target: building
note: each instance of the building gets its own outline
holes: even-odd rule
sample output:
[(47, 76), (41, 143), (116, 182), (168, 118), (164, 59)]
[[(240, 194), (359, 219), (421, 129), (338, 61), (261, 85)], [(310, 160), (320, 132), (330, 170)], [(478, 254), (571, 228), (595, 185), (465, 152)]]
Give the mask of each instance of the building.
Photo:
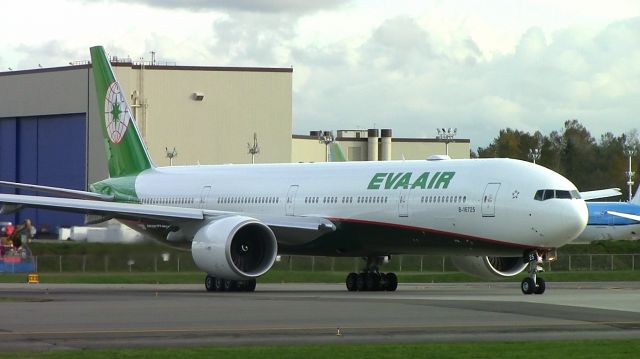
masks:
[(332, 131), (310, 131), (310, 135), (292, 135), (292, 162), (319, 162), (326, 161), (326, 141), (320, 140), (330, 137), (335, 143), (339, 144), (345, 156), (346, 160), (353, 161), (390, 160), (414, 160), (425, 159), (433, 155), (444, 155), (448, 153), (451, 158), (461, 159), (470, 157), (470, 139), (457, 139), (446, 141), (436, 138), (393, 138), (391, 129), (369, 129), (367, 130), (339, 130), (334, 138)]
[[(292, 95), (292, 68), (191, 67), (132, 62), (128, 60), (111, 59), (117, 77), (127, 95), (152, 158), (157, 165), (169, 165), (168, 152), (178, 152), (172, 160), (174, 165), (233, 163), (250, 163), (247, 147), (256, 132), (262, 148), (258, 158), (260, 162), (289, 162), (291, 157)], [(87, 185), (107, 177), (107, 171), (104, 144), (98, 117), (91, 64), (85, 63), (63, 67), (5, 72), (0, 74), (0, 179), (4, 180), (86, 190)], [(13, 215), (0, 216), (0, 221), (21, 222), (30, 217), (39, 228), (56, 233), (57, 227), (75, 225), (84, 223), (84, 215), (29, 209)], [(15, 193), (13, 189), (0, 188), (4, 192)], [(15, 192), (27, 194), (27, 190)]]

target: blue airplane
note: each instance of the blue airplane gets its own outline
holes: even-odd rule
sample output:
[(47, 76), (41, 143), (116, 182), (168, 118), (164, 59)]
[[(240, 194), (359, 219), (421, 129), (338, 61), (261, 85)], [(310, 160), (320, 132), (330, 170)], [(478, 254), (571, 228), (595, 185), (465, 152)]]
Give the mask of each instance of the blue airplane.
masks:
[(640, 239), (640, 187), (630, 202), (586, 202), (589, 213), (589, 217), (587, 227), (579, 237), (573, 241), (581, 244), (599, 240), (635, 240)]

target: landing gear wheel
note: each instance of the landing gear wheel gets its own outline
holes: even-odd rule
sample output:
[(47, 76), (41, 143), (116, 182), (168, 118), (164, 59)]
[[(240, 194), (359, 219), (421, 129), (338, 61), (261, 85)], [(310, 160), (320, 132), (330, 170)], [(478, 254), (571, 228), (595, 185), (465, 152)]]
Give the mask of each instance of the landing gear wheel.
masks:
[(389, 291), (396, 291), (398, 284), (398, 279), (395, 273), (387, 273), (386, 275), (387, 281), (385, 290)]
[(256, 279), (251, 279), (243, 282), (243, 284), (241, 290), (245, 292), (254, 292), (256, 287)]
[(209, 275), (207, 275), (205, 279), (205, 286), (206, 290), (210, 292), (212, 291), (216, 291), (215, 283), (217, 279), (216, 278)]
[(214, 285), (215, 291), (224, 291), (224, 279), (220, 278), (214, 278)]
[(367, 273), (365, 277), (365, 287), (367, 291), (374, 291), (378, 290), (379, 283), (380, 281), (380, 275), (376, 273)]
[(536, 288), (534, 292), (536, 294), (542, 294), (544, 293), (546, 288), (546, 284), (544, 279), (540, 277), (537, 277), (537, 284)]
[(522, 293), (527, 295), (532, 294), (536, 291), (536, 287), (535, 283), (533, 279), (529, 277), (522, 279), (521, 286)]
[(366, 274), (364, 273), (358, 273), (356, 279), (356, 290), (359, 291), (364, 291), (366, 288), (365, 278)]
[(235, 291), (237, 287), (237, 285), (236, 281), (232, 280), (225, 279), (223, 283), (224, 289), (224, 291)]
[(358, 275), (355, 273), (349, 273), (349, 274), (346, 279), (346, 286), (349, 292), (350, 291), (356, 291), (356, 283)]

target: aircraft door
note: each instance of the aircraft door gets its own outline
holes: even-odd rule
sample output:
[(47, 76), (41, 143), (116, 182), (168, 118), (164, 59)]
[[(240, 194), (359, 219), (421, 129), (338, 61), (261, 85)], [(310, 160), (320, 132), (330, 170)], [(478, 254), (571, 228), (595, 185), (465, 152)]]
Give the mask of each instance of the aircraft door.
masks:
[(482, 200), (482, 217), (495, 217), (495, 205), (497, 197), (497, 193), (500, 187), (501, 183), (488, 183), (485, 189)]
[(206, 205), (208, 197), (211, 191), (212, 186), (203, 186), (200, 197), (200, 206), (198, 206), (202, 209), (206, 209), (207, 208)]
[(408, 208), (409, 202), (409, 197), (410, 189), (402, 189), (400, 193), (399, 204), (398, 211), (399, 217), (408, 217), (409, 212)]
[(287, 216), (291, 216), (295, 215), (295, 199), (299, 186), (297, 185), (291, 185), (288, 191), (286, 202), (286, 214)]

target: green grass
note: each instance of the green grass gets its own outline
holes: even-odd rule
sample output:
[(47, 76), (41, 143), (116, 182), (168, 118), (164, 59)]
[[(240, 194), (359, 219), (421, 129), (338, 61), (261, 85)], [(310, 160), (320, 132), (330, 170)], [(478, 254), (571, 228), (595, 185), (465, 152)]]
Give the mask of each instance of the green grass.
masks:
[(82, 358), (92, 359), (105, 358), (152, 358), (156, 359), (205, 358), (228, 359), (232, 358), (293, 359), (303, 358), (307, 359), (324, 358), (340, 359), (365, 358), (383, 358), (387, 359), (426, 358), (457, 359), (478, 358), (531, 359), (577, 358), (594, 359), (626, 359), (635, 358), (640, 350), (640, 340), (581, 340), (575, 341), (512, 342), (413, 344), (367, 345), (341, 344), (274, 346), (255, 346), (188, 348), (119, 349), (99, 350), (65, 350), (41, 352), (21, 352), (3, 353), (8, 358), (36, 358), (50, 359), (63, 358), (67, 359)]
[[(104, 284), (201, 284), (204, 280), (204, 273), (200, 272), (112, 272), (108, 273), (100, 272), (92, 272), (82, 273), (74, 272), (58, 273), (45, 272), (40, 274), (40, 283), (81, 283)], [(259, 283), (344, 283), (346, 272), (334, 272), (278, 271), (272, 270), (258, 280)], [(549, 272), (541, 274), (547, 282), (602, 281), (640, 281), (640, 270), (634, 271), (604, 271), (582, 272)], [(484, 282), (482, 280), (460, 272), (436, 273), (398, 273), (400, 283), (445, 283), (468, 282)], [(26, 272), (18, 274), (0, 274), (0, 283), (21, 283), (26, 282), (27, 278)], [(515, 277), (501, 280), (505, 281), (518, 282), (523, 278), (524, 274)]]

